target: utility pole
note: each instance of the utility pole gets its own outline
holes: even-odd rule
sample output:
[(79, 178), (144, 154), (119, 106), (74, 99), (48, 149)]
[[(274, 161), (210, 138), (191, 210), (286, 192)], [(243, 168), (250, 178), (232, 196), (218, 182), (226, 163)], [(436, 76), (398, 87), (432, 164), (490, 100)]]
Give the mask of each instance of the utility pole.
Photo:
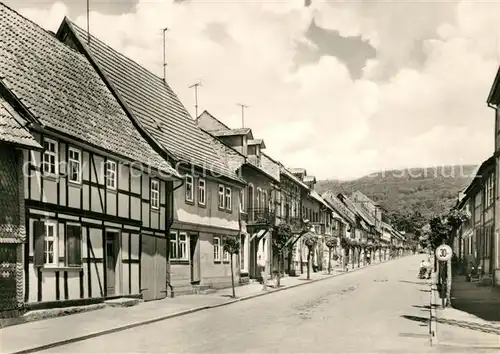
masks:
[(203, 86), (201, 82), (202, 81), (198, 81), (198, 82), (188, 87), (190, 88), (194, 88), (195, 96), (195, 119), (199, 118), (198, 117), (198, 88), (199, 86)]
[(87, 45), (90, 46), (90, 19), (89, 21), (90, 13), (90, 0), (87, 0), (87, 7), (86, 11), (87, 19)]
[(247, 108), (248, 108), (248, 106), (243, 104), (238, 103), (237, 106), (238, 104), (241, 108), (241, 114), (242, 124), (242, 128), (244, 128), (244, 109)]
[(162, 29), (163, 41), (163, 79), (165, 83), (166, 81), (166, 69), (167, 65), (166, 60), (166, 37), (165, 35), (168, 30), (168, 28), (166, 27)]

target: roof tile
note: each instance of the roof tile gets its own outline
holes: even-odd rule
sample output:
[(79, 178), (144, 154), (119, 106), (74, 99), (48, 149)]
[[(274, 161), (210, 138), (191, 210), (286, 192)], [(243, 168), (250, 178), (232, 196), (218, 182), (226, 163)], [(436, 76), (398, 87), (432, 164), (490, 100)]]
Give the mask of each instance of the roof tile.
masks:
[[(82, 45), (96, 62), (99, 68), (114, 87), (134, 117), (143, 125), (146, 130), (174, 158), (239, 181), (236, 172), (227, 166), (216, 151), (213, 140), (203, 132), (197, 125), (172, 89), (165, 81), (95, 37), (91, 35), (90, 46), (87, 45), (87, 33), (75, 24), (65, 20), (69, 27), (77, 37)], [(157, 122), (161, 123), (162, 129), (157, 128)]]
[(33, 148), (42, 149), (41, 145), (36, 140), (29, 132), (29, 131), (21, 126), (20, 119), (15, 117), (17, 115), (13, 108), (0, 96), (0, 141), (14, 144), (29, 148)]
[(130, 160), (146, 164), (172, 175), (177, 175), (174, 169), (160, 156), (152, 148), (135, 128), (111, 93), (85, 57), (61, 42), (51, 34), (4, 5), (0, 3), (0, 83), (9, 88), (15, 95), (43, 125), (67, 135), (77, 138), (92, 145)]

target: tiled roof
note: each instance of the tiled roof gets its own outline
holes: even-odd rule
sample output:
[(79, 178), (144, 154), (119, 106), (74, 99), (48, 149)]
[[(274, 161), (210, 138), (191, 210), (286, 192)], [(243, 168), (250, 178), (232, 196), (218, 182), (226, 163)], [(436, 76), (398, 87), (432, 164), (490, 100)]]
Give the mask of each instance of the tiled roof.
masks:
[(306, 175), (303, 180), (305, 183), (312, 182), (316, 182), (316, 180), (315, 176), (310, 176)]
[(261, 154), (261, 161), (260, 168), (270, 175), (276, 180), (279, 182), (280, 180), (280, 167), (279, 163), (278, 163), (265, 154)]
[(293, 174), (307, 174), (305, 169), (303, 168), (289, 168), (289, 171)]
[(60, 41), (48, 32), (4, 5), (0, 3), (0, 81), (29, 111), (40, 123), (49, 128), (78, 139), (91, 145), (132, 161), (137, 161), (159, 169), (169, 174), (175, 174), (175, 170), (158, 155), (135, 128), (118, 103), (86, 58)]
[(236, 171), (240, 169), (245, 162), (245, 157), (237, 151), (229, 147), (222, 142), (217, 139), (213, 137), (207, 132), (203, 132), (208, 138), (213, 140), (214, 146), (220, 158), (231, 170)]
[(323, 199), (338, 213), (348, 222), (354, 224), (356, 220), (355, 219), (355, 214), (353, 211), (349, 210), (345, 204), (341, 202), (335, 194), (330, 191), (326, 191), (322, 196)]
[(310, 193), (312, 198), (316, 199), (316, 200), (324, 206), (330, 209), (331, 209), (331, 207), (318, 193), (314, 190), (313, 189)]
[(282, 165), (280, 163), (281, 168), (280, 169), (281, 174), (285, 175), (287, 177), (293, 181), (298, 184), (303, 188), (307, 190), (309, 190), (309, 187), (306, 185), (299, 179), (288, 169)]
[(77, 37), (75, 38), (97, 66), (104, 78), (108, 80), (127, 111), (175, 160), (186, 162), (234, 180), (241, 181), (234, 172), (220, 159), (213, 142), (196, 124), (177, 96), (166, 82), (135, 62), (120, 53), (91, 35), (90, 46), (87, 42), (87, 32), (75, 25), (65, 18), (57, 34), (61, 35), (68, 29)]
[(12, 107), (0, 96), (0, 141), (17, 145), (29, 148), (41, 149), (42, 147), (30, 133), (27, 129), (22, 126), (20, 122), (22, 121)]
[(223, 136), (242, 135), (246, 135), (251, 132), (251, 129), (247, 128), (239, 128), (235, 129), (223, 129), (212, 131), (210, 132), (214, 135), (219, 137)]

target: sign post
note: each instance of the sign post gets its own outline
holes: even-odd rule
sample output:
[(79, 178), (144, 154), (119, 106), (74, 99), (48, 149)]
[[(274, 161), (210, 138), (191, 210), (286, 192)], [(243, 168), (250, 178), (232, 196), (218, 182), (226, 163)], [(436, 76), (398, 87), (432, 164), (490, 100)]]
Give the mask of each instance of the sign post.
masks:
[(449, 305), (449, 301), (451, 294), (451, 260), (453, 252), (450, 246), (443, 244), (436, 248), (435, 255), (438, 260), (440, 264), (439, 271), (439, 282), (441, 286), (440, 296), (442, 300), (443, 307)]

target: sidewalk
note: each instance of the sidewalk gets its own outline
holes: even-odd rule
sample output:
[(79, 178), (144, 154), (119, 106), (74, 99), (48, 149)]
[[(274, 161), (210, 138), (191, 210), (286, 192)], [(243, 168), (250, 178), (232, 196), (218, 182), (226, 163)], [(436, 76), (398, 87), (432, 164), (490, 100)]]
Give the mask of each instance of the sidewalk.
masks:
[(67, 316), (25, 323), (0, 329), (0, 353), (9, 353), (33, 352), (59, 345), (89, 338), (143, 325), (182, 315), (220, 306), (283, 290), (336, 276), (344, 273), (332, 271), (331, 275), (320, 273), (312, 273), (309, 281), (305, 279), (305, 275), (298, 277), (286, 277), (281, 279), (281, 286), (278, 290), (268, 286), (268, 291), (263, 292), (261, 283), (253, 283), (235, 288), (237, 299), (231, 298), (232, 288), (224, 289), (216, 293), (207, 295), (189, 295), (148, 302), (143, 302), (133, 307), (108, 307), (98, 310)]
[[(432, 312), (435, 334), (435, 341), (439, 347), (466, 347), (472, 350), (481, 348), (500, 349), (500, 322), (492, 321), (480, 317), (473, 313), (479, 314), (489, 310), (497, 311), (500, 304), (498, 294), (490, 288), (478, 287), (476, 284), (466, 283), (464, 278), (458, 277), (453, 279), (451, 307), (445, 308), (441, 308), (441, 301), (435, 285), (431, 294)], [(468, 309), (467, 313), (464, 309)]]

